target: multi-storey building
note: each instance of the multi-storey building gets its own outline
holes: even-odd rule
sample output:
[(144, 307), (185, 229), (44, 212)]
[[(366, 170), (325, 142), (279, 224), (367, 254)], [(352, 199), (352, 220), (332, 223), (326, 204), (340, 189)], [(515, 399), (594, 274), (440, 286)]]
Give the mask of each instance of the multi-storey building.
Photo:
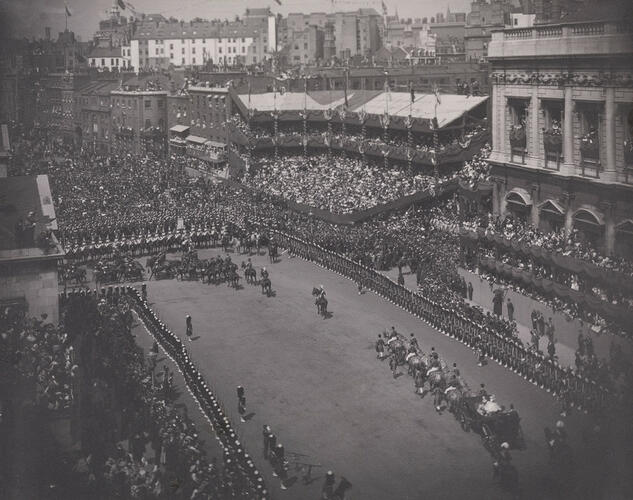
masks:
[(109, 152), (112, 137), (111, 122), (111, 91), (118, 89), (120, 85), (118, 81), (92, 81), (77, 91), (76, 96), (76, 117), (79, 128), (78, 132), (83, 147), (96, 152), (105, 153)]
[(76, 141), (80, 139), (77, 121), (76, 92), (90, 80), (89, 74), (81, 73), (66, 72), (62, 73), (51, 73), (42, 78), (38, 87), (35, 104), (36, 125), (67, 141)]
[(225, 87), (215, 87), (200, 84), (189, 87), (178, 95), (168, 97), (169, 108), (168, 112), (170, 131), (170, 153), (184, 155), (202, 160), (207, 170), (223, 168), (227, 160), (227, 120), (231, 113), (231, 100), (229, 96), (229, 90)]
[(164, 90), (151, 89), (146, 86), (138, 87), (125, 85), (121, 88), (111, 92), (112, 116), (111, 120), (112, 134), (114, 140), (111, 146), (116, 152), (121, 153), (125, 152), (135, 154), (153, 153), (159, 155), (164, 155), (166, 151), (167, 132), (167, 98), (168, 92)]
[(302, 64), (312, 64), (324, 58), (323, 55), (324, 31), (316, 26), (312, 25), (307, 27), (302, 31), (294, 31), (292, 40), (289, 45), (289, 63), (293, 65)]
[[(318, 32), (322, 32), (323, 43), (318, 42), (318, 52), (323, 51), (323, 58), (337, 57), (343, 59), (359, 56), (372, 56), (382, 45), (382, 35), (384, 30), (383, 19), (373, 8), (361, 8), (356, 11), (331, 13), (315, 12), (307, 14), (297, 13), (290, 13), (287, 19), (286, 26), (288, 44), (292, 46), (295, 39), (304, 35), (307, 28), (316, 27)], [(318, 57), (314, 54), (308, 54), (308, 59)], [(297, 63), (292, 55), (290, 63)], [(297, 52), (301, 49), (293, 49)]]
[(498, 30), (493, 33), (488, 55), (492, 68), (492, 119), (493, 151), (490, 158), (494, 180), (493, 201), (494, 213), (502, 215), (510, 213), (545, 229), (578, 229), (583, 236), (607, 252), (627, 253), (633, 252), (633, 150), (631, 145), (633, 102), (633, 23), (619, 8), (610, 13), (602, 2), (600, 20), (582, 10), (557, 22), (526, 28)]
[(32, 71), (30, 53), (30, 44), (25, 40), (5, 40), (0, 49), (0, 123), (32, 123), (33, 119), (34, 97), (34, 79), (31, 75)]
[(491, 34), (494, 29), (498, 29), (511, 24), (511, 13), (521, 13), (528, 14), (531, 12), (522, 12), (522, 8), (520, 0), (474, 0), (471, 5), (471, 11), (467, 17), (467, 23), (465, 29), (465, 52), (466, 60), (471, 61), (483, 60), (487, 57), (488, 46), (491, 39)]
[(118, 71), (128, 70), (131, 69), (129, 58), (124, 58), (122, 48), (113, 46), (109, 47), (100, 46), (93, 49), (88, 56), (89, 67), (99, 69), (97, 70)]
[(145, 22), (140, 25), (132, 37), (129, 48), (125, 46), (123, 57), (127, 57), (125, 51), (129, 51), (130, 64), (137, 72), (142, 69), (168, 68), (169, 66), (184, 67), (200, 67), (211, 65), (224, 67), (256, 64), (270, 58), (273, 52), (271, 47), (276, 41), (269, 38), (271, 30), (268, 25), (263, 29), (253, 27), (262, 23), (253, 21), (248, 24), (240, 22), (225, 24), (214, 22), (192, 22), (188, 23), (180, 22)]

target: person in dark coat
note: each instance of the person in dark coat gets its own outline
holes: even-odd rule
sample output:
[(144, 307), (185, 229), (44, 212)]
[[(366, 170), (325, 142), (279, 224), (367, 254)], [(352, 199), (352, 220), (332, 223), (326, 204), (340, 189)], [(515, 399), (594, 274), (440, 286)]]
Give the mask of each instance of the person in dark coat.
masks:
[(468, 282), (467, 289), (468, 298), (471, 302), (473, 299), (473, 287), (472, 282)]
[(514, 306), (510, 298), (508, 298), (507, 303), (507, 308), (508, 318), (510, 322), (514, 321)]
[(501, 317), (502, 315), (503, 297), (503, 291), (500, 289), (498, 289), (494, 291), (493, 302), (493, 313), (497, 316)]

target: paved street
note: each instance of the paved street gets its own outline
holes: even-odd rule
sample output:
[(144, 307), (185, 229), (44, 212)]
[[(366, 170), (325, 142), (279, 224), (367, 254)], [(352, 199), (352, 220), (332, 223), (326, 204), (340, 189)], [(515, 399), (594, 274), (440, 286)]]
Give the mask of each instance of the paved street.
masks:
[[(476, 434), (463, 432), (451, 414), (437, 415), (429, 397), (422, 400), (414, 394), (413, 381), (406, 373), (394, 380), (386, 363), (376, 360), (372, 342), (383, 329), (393, 325), (402, 333), (415, 332), (423, 349), (433, 346), (448, 363), (457, 362), (465, 379), (475, 389), (481, 382), (504, 405), (514, 404), (521, 416), (528, 449), (513, 454), (527, 498), (543, 497), (543, 479), (548, 465), (542, 428), (557, 421), (559, 406), (553, 397), (495, 363), (480, 368), (472, 350), (430, 328), (426, 324), (372, 293), (357, 295), (353, 282), (299, 259), (289, 259), (284, 255), (281, 262), (270, 266), (266, 257), (253, 258), (255, 264), (268, 266), (275, 296), (267, 298), (258, 287), (247, 285), (241, 290), (195, 282), (168, 280), (148, 283), (149, 298), (161, 318), (183, 338), (185, 314), (193, 316), (194, 338), (190, 348), (199, 367), (226, 406), (249, 452), (258, 458), (258, 464), (278, 498), (317, 498), (325, 470), (332, 469), (339, 476), (344, 475), (353, 485), (347, 499), (419, 499), (433, 493), (434, 498), (502, 498), (508, 497), (491, 483), (491, 461)], [(312, 473), (319, 479), (306, 488), (300, 479), (283, 493), (262, 459), (261, 425), (268, 423), (289, 452), (301, 454), (296, 460), (324, 465)], [(317, 317), (310, 290), (321, 283), (325, 287), (333, 316), (327, 320)], [(239, 424), (235, 387), (241, 384), (246, 388), (247, 413), (255, 412), (247, 424)], [(586, 424), (586, 417), (575, 414), (567, 420), (570, 431)], [(200, 251), (201, 259), (216, 252)]]

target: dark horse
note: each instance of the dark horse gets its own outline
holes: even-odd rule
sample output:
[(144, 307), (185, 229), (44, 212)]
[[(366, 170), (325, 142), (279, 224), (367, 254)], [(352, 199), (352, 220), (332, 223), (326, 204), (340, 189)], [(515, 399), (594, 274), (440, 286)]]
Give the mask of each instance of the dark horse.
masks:
[(277, 244), (273, 243), (272, 242), (269, 246), (269, 258), (271, 263), (275, 263), (279, 256)]
[(317, 313), (325, 317), (327, 316), (327, 308), (328, 302), (326, 298), (321, 294), (321, 290), (317, 288), (313, 288), (312, 295), (316, 297), (315, 304), (317, 307)]
[(262, 294), (265, 293), (269, 297), (270, 297), (272, 293), (272, 289), (271, 282), (269, 278), (266, 277), (261, 279), (260, 284), (262, 288)]

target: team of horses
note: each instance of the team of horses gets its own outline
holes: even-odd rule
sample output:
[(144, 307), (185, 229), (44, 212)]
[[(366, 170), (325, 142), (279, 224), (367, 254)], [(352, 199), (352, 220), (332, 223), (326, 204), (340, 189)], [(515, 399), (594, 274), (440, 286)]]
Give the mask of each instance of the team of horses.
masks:
[[(446, 409), (454, 415), (464, 431), (468, 432), (472, 430), (481, 436), (484, 447), (498, 463), (504, 463), (500, 458), (501, 443), (507, 442), (511, 449), (525, 449), (525, 444), (518, 414), (512, 407), (508, 410), (503, 408), (491, 414), (482, 415), (479, 410), (483, 395), (473, 393), (456, 369), (450, 369), (435, 351), (424, 352), (409, 342), (399, 333), (388, 340), (386, 353), (380, 356), (383, 359), (388, 359), (394, 375), (399, 366), (406, 366), (409, 375), (413, 377), (417, 395), (424, 396), (427, 392), (433, 395), (433, 404), (438, 412)], [(518, 488), (518, 474), (515, 467), (505, 465), (498, 470), (500, 481), (504, 487), (514, 491)]]
[(113, 258), (109, 260), (101, 260), (96, 263), (94, 269), (95, 279), (97, 283), (113, 283), (129, 281), (140, 281), (144, 278), (145, 269), (142, 264), (130, 256), (118, 254), (115, 254)]

